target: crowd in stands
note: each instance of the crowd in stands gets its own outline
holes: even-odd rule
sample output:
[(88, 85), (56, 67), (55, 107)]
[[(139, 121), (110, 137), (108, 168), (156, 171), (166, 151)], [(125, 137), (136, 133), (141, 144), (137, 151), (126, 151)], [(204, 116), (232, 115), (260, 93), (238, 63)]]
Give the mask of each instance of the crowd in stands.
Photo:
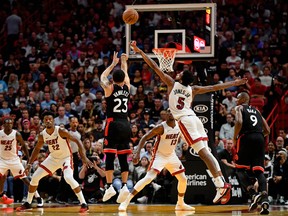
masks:
[[(106, 103), (100, 83), (100, 75), (110, 65), (114, 50), (121, 54), (124, 50), (125, 26), (120, 16), (125, 9), (125, 4), (131, 4), (131, 1), (121, 0), (60, 0), (48, 15), (40, 1), (30, 1), (26, 4), (21, 1), (2, 0), (0, 11), (1, 36), (6, 35), (7, 43), (0, 54), (0, 117), (11, 115), (14, 120), (14, 128), (21, 133), (31, 153), (37, 141), (37, 136), (44, 128), (41, 122), (41, 115), (46, 109), (55, 113), (55, 124), (70, 130), (72, 117), (76, 117), (78, 121), (77, 131), (80, 135), (88, 157), (95, 163), (97, 168), (89, 169), (81, 164), (81, 159), (77, 158), (79, 166), (74, 168), (80, 172), (76, 178), (83, 187), (85, 197), (91, 203), (101, 202), (105, 180), (105, 156), (103, 149), (104, 128), (106, 117)], [(192, 70), (195, 75), (194, 84), (207, 85), (225, 82), (245, 77), (249, 80), (245, 86), (232, 87), (223, 91), (215, 92), (215, 145), (220, 158), (227, 167), (233, 168), (234, 143), (229, 142), (233, 137), (236, 94), (241, 91), (248, 91), (251, 97), (251, 103), (261, 111), (264, 117), (268, 116), (272, 109), (287, 89), (288, 61), (287, 33), (288, 29), (287, 2), (279, 0), (259, 0), (243, 1), (219, 1), (217, 7), (218, 59), (210, 61), (185, 65), (175, 62), (175, 71), (169, 74), (174, 77), (182, 70)], [(131, 62), (129, 66), (132, 87), (129, 105), (129, 116), (131, 124), (131, 150), (135, 147), (146, 132), (164, 120), (168, 106), (167, 88), (144, 62)], [(288, 163), (287, 159), (288, 143), (287, 127), (279, 130), (277, 139), (269, 141), (265, 162), (271, 202), (283, 204), (288, 201)], [(72, 202), (76, 200), (71, 192), (69, 200), (66, 196), (69, 190), (59, 172), (40, 180), (39, 191), (47, 202)], [(164, 169), (154, 181), (134, 200), (142, 203), (153, 202), (169, 202), (169, 191), (173, 177)], [(153, 153), (153, 139), (146, 144), (138, 165), (133, 164), (131, 154), (128, 158), (130, 175), (127, 184), (129, 190), (145, 174)], [(6, 193), (21, 202), (27, 196), (27, 189), (15, 190), (23, 185), (8, 174), (6, 185)], [(25, 17), (32, 13), (35, 8), (41, 8), (41, 16), (35, 22), (34, 28), (22, 28)], [(112, 184), (119, 192), (121, 184), (120, 172), (118, 160), (115, 160), (115, 177)], [(182, 139), (177, 149), (178, 156), (184, 160), (189, 147)], [(47, 147), (42, 150), (33, 166), (34, 172), (47, 155)], [(141, 0), (137, 4), (173, 3), (173, 1)], [(19, 155), (25, 162), (25, 157), (19, 148)], [(146, 17), (141, 17), (139, 21), (140, 25)], [(160, 189), (164, 193), (156, 195)], [(142, 44), (148, 47), (153, 48), (148, 44)]]

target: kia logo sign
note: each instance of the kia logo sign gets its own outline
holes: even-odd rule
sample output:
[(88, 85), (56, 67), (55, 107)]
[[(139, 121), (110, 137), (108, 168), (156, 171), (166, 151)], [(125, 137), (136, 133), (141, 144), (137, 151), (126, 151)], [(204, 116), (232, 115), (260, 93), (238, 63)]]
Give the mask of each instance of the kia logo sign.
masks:
[(208, 122), (208, 118), (204, 116), (199, 116), (197, 117), (201, 120), (202, 124), (204, 124)]
[(205, 105), (200, 104), (195, 106), (194, 106), (193, 110), (198, 113), (206, 113), (204, 112), (208, 111), (208, 107)]

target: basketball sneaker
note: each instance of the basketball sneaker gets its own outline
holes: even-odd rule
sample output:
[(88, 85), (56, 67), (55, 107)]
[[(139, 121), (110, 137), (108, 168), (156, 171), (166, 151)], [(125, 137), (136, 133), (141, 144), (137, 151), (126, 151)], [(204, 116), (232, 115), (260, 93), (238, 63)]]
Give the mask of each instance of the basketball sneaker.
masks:
[(103, 198), (103, 202), (107, 201), (108, 200), (115, 195), (116, 195), (116, 191), (115, 191), (113, 186), (111, 184), (110, 186), (107, 190), (106, 188)]
[(14, 199), (10, 198), (8, 198), (4, 193), (2, 197), (0, 197), (0, 203), (3, 204), (7, 204), (8, 205), (13, 203), (14, 201)]
[(83, 204), (82, 202), (81, 207), (79, 212), (82, 213), (90, 211), (89, 210), (88, 205), (84, 203)]
[[(222, 187), (216, 188), (216, 194), (214, 200), (213, 198), (213, 203), (217, 203), (225, 196), (225, 199), (223, 199), (223, 203), (221, 201), (221, 204), (225, 204), (230, 200), (230, 194), (231, 188), (231, 184), (230, 184), (226, 182), (224, 182), (224, 186)], [(227, 195), (227, 199), (226, 196), (224, 195)]]
[(121, 203), (125, 201), (125, 200), (129, 194), (129, 191), (126, 185), (126, 183), (121, 189), (119, 193), (118, 197), (116, 201), (117, 203)]
[(175, 209), (177, 211), (195, 211), (195, 208), (184, 203), (181, 204), (177, 202)]
[(24, 203), (20, 206), (16, 208), (16, 211), (23, 211), (32, 209), (32, 205), (27, 202)]
[(269, 203), (266, 201), (262, 203), (261, 206), (260, 215), (268, 215), (269, 213)]
[(118, 211), (123, 212), (125, 212), (126, 211), (129, 204), (130, 203), (125, 201), (121, 203), (118, 208)]
[(259, 194), (254, 194), (252, 197), (251, 203), (250, 203), (249, 207), (249, 211), (251, 212), (256, 210), (260, 201), (261, 201), (262, 197), (262, 193), (257, 193)]
[(44, 203), (43, 199), (40, 197), (38, 197), (36, 198), (37, 202), (37, 207), (43, 207)]

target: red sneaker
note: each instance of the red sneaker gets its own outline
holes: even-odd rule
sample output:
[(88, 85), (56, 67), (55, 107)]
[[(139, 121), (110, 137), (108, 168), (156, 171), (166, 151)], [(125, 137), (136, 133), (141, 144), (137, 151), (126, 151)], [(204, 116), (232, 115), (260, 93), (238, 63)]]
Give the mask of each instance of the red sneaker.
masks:
[(7, 204), (8, 205), (13, 203), (14, 201), (14, 199), (10, 198), (8, 198), (5, 194), (1, 197), (0, 198), (0, 203), (3, 204)]
[[(224, 185), (224, 187), (218, 188), (215, 189), (217, 190), (215, 198), (213, 199), (213, 203), (218, 203), (221, 199), (221, 204), (226, 204), (230, 199), (231, 184), (225, 182)], [(222, 200), (223, 198), (223, 202)]]
[(82, 203), (81, 206), (79, 213), (80, 211), (80, 213), (84, 213), (89, 211), (88, 205), (84, 203)]

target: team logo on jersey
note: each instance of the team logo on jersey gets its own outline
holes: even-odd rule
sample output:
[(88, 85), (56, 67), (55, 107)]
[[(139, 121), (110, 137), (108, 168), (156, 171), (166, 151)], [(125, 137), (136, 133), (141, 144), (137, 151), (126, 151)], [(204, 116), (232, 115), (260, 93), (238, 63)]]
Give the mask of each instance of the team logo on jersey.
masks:
[(208, 118), (204, 116), (199, 116), (197, 117), (201, 120), (202, 124), (204, 124), (208, 122)]
[(206, 105), (200, 104), (195, 106), (194, 105), (193, 109), (195, 112), (200, 113), (206, 113), (204, 112), (208, 111), (208, 107)]
[(12, 144), (14, 140), (14, 139), (10, 140), (1, 140), (1, 145), (12, 145)]
[(47, 140), (45, 142), (47, 145), (51, 145), (59, 143), (58, 142), (58, 135), (55, 139)]

